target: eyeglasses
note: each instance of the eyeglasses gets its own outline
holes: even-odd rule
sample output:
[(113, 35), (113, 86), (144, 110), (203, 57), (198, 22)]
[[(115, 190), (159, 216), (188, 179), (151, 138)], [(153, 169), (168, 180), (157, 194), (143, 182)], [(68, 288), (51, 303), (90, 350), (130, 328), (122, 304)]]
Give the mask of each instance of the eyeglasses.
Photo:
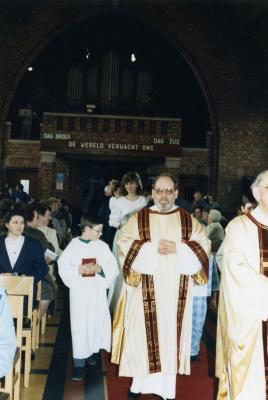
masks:
[(163, 194), (170, 195), (174, 194), (175, 189), (174, 191), (174, 189), (156, 188), (158, 189), (155, 189), (156, 194), (161, 195)]
[(93, 228), (91, 229), (94, 230), (99, 236), (102, 235), (102, 230), (98, 230)]

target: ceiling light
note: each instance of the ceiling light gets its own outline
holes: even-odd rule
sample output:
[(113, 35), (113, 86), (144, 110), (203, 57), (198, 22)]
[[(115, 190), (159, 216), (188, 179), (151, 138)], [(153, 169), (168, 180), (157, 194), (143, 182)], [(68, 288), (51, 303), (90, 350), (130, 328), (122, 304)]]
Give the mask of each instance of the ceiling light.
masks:
[(33, 71), (33, 67), (31, 66), (29, 66), (28, 69), (29, 72), (32, 72)]
[(86, 50), (86, 57), (85, 55), (86, 59), (88, 59), (90, 58), (90, 53), (88, 47)]

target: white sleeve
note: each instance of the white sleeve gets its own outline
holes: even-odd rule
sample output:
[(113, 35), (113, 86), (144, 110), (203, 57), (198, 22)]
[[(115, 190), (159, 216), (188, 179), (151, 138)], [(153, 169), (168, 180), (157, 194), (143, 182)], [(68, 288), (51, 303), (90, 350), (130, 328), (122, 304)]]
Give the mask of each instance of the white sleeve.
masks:
[(78, 286), (82, 283), (83, 277), (79, 273), (79, 262), (74, 258), (74, 254), (78, 253), (76, 248), (75, 250), (75, 245), (72, 240), (62, 253), (57, 262), (58, 264), (58, 270), (59, 274), (63, 281), (66, 286), (70, 288)]
[(144, 244), (143, 244), (140, 250), (131, 267), (134, 271), (145, 274), (153, 275), (157, 264), (157, 258), (159, 255), (157, 252), (157, 243), (148, 242)]
[[(141, 248), (139, 252), (132, 265), (132, 269), (137, 272), (145, 274), (149, 274), (153, 275), (155, 271), (155, 268), (160, 257), (166, 257), (157, 253), (158, 243), (146, 242)], [(179, 274), (191, 275), (197, 273), (202, 267), (200, 262), (197, 257), (193, 252), (187, 245), (182, 243), (177, 248), (176, 266)]]
[(109, 201), (109, 208), (111, 212), (112, 210), (115, 206), (116, 198), (113, 196), (112, 196)]
[(111, 212), (109, 218), (109, 226), (116, 227), (117, 229), (120, 224), (121, 218), (121, 208), (119, 203), (118, 205), (118, 201), (117, 199), (114, 203), (114, 205), (111, 209)]
[(119, 268), (115, 257), (106, 243), (103, 243), (103, 246), (99, 249), (101, 250), (99, 254), (100, 254), (97, 258), (97, 262), (101, 267), (103, 271), (105, 276), (103, 277), (99, 276), (99, 274), (95, 275), (100, 279), (104, 279), (106, 288), (108, 289), (114, 281), (117, 276), (119, 273)]
[(179, 274), (190, 275), (195, 274), (201, 270), (202, 266), (198, 258), (192, 250), (184, 243), (180, 243), (177, 247), (177, 264), (178, 272)]

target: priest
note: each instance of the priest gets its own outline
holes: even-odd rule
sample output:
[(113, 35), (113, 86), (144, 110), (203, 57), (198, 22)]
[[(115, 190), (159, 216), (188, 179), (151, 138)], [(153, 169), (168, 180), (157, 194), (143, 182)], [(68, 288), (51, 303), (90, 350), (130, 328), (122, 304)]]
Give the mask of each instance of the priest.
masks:
[(207, 284), (208, 262), (210, 242), (207, 238), (203, 227), (187, 212), (174, 205), (179, 192), (175, 180), (170, 174), (161, 174), (155, 180), (152, 192), (154, 206), (140, 211), (130, 217), (121, 230), (118, 242), (118, 251), (124, 277), (124, 283), (116, 309), (113, 322), (113, 337), (112, 362), (119, 364), (119, 375), (134, 378), (127, 399), (139, 398), (142, 393), (153, 393), (165, 399), (176, 399), (176, 374), (190, 374), (191, 331), (192, 315), (192, 280), (200, 284)]
[(225, 239), (223, 243), (223, 252), (217, 335), (216, 370), (216, 374), (219, 380), (218, 400), (250, 400), (254, 399), (263, 400), (267, 399), (268, 349), (268, 326), (267, 322), (268, 316), (268, 169), (259, 174), (251, 186), (253, 194), (258, 203), (257, 208), (250, 213), (234, 218), (227, 227)]

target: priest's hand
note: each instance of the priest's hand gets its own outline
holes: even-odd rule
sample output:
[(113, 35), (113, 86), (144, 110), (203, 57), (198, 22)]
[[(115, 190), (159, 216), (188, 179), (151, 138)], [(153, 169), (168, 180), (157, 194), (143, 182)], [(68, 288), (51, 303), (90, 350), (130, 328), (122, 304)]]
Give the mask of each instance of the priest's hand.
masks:
[(176, 247), (176, 242), (168, 240), (162, 239), (158, 242), (158, 245), (157, 252), (162, 255), (166, 255), (175, 253), (177, 252)]

